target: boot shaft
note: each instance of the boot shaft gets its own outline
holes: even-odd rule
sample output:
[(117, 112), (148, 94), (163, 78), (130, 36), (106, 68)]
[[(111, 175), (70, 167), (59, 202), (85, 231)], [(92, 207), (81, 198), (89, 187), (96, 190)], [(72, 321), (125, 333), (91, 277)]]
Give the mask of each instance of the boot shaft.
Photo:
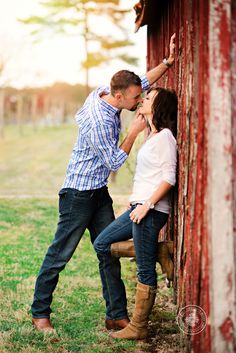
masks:
[(138, 282), (136, 290), (135, 305), (134, 313), (131, 322), (136, 324), (138, 326), (143, 327), (147, 326), (148, 318), (150, 314), (155, 301), (156, 293), (156, 287), (154, 286), (149, 286)]
[[(162, 272), (166, 273), (168, 281), (173, 281), (174, 267), (172, 258), (173, 254), (173, 241), (163, 241), (165, 242), (160, 242), (158, 243), (157, 252), (157, 262), (159, 262), (161, 266)], [(111, 244), (111, 255), (115, 257), (136, 257), (134, 244), (133, 240), (129, 240), (127, 241), (122, 241)]]
[(135, 257), (135, 252), (134, 243), (131, 239), (131, 241), (122, 241), (111, 244), (111, 255), (115, 257)]
[(148, 317), (151, 312), (153, 305), (155, 301), (156, 291), (156, 287), (152, 287), (138, 282), (136, 290), (135, 305), (133, 316), (129, 324), (125, 328), (120, 331), (112, 333), (111, 335), (113, 338), (124, 339), (130, 339), (134, 340), (143, 339), (148, 336), (148, 332), (147, 328), (148, 324)]

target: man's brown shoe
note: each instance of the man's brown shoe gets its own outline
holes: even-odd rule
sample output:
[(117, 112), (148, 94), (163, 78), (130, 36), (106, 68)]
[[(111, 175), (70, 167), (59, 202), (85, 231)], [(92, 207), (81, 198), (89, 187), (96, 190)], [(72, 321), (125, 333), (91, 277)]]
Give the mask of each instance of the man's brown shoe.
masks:
[(49, 332), (55, 332), (55, 331), (51, 323), (50, 319), (46, 318), (32, 318), (32, 323), (35, 328), (40, 331)]
[(108, 330), (119, 330), (124, 328), (129, 324), (130, 320), (128, 318), (126, 319), (115, 320), (107, 319), (105, 321), (105, 325)]

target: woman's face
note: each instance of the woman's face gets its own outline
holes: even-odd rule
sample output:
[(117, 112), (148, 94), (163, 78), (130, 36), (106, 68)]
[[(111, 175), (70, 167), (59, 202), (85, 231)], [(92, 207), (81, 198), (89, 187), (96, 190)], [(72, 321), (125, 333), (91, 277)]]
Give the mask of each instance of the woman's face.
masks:
[(148, 93), (147, 93), (142, 102), (142, 104), (139, 110), (140, 113), (144, 115), (152, 115), (152, 107), (153, 101), (156, 95), (157, 95), (157, 91), (155, 90), (153, 90)]

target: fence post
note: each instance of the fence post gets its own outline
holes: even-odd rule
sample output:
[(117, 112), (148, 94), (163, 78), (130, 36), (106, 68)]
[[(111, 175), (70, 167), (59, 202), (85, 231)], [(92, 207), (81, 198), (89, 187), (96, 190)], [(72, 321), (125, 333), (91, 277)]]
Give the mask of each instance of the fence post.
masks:
[(23, 127), (22, 123), (23, 115), (23, 98), (21, 94), (17, 95), (17, 106), (16, 117), (17, 123), (19, 130), (20, 135), (24, 134), (23, 133)]

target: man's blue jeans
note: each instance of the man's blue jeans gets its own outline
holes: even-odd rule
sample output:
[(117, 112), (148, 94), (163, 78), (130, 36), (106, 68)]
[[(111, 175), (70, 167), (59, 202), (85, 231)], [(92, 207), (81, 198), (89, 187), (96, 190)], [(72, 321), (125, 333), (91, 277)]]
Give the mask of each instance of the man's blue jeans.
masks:
[[(48, 250), (38, 276), (35, 287), (34, 300), (31, 309), (34, 318), (49, 318), (51, 311), (52, 294), (58, 282), (59, 276), (59, 272), (63, 270), (65, 266), (72, 256), (86, 228), (89, 228), (92, 244), (99, 233), (114, 220), (114, 214), (112, 206), (112, 200), (108, 192), (107, 186), (99, 189), (86, 191), (79, 191), (75, 189), (67, 188), (62, 189), (59, 193), (59, 220), (57, 229), (54, 240)], [(98, 255), (99, 263), (99, 267), (103, 290), (103, 295), (106, 302), (106, 317), (109, 319), (122, 319), (127, 317), (127, 311), (126, 307), (127, 303), (125, 289), (121, 276), (121, 272), (119, 259), (109, 256)]]
[(157, 282), (156, 263), (158, 236), (160, 230), (166, 223), (168, 218), (168, 214), (153, 210), (149, 210), (149, 211), (139, 224), (134, 223), (131, 221), (129, 216), (131, 212), (136, 206), (133, 206), (110, 224), (96, 239), (94, 243), (94, 247), (97, 253), (97, 254), (110, 256), (110, 252), (111, 244), (115, 242), (127, 240), (133, 237), (136, 255), (137, 273), (139, 282), (151, 286), (156, 286)]

